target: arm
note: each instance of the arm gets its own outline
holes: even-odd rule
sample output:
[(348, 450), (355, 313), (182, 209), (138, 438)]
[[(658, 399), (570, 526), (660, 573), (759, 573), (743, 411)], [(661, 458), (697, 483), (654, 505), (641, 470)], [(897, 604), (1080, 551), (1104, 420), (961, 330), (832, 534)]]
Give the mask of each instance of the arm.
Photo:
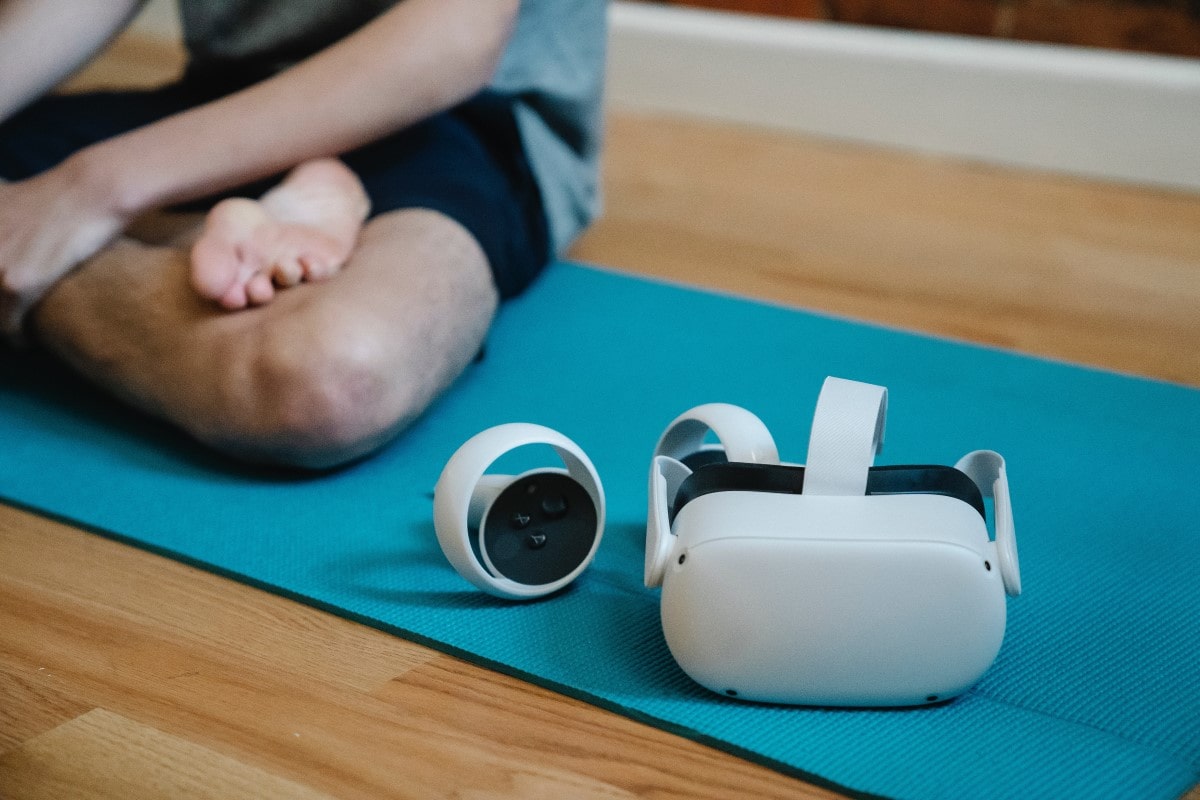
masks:
[(510, 36), (518, 0), (405, 0), (345, 39), (283, 73), (247, 89), (80, 152), (83, 174), (106, 188), (107, 201), (121, 213), (132, 216), (165, 205), (199, 197), (282, 171), (312, 157), (337, 154), (380, 138), (461, 101), (487, 85)]
[(25, 182), (0, 187), (0, 331), (16, 337), (26, 313), (62, 276), (101, 249), (142, 212), (206, 195), (283, 171), (313, 157), (336, 154), (375, 140), (459, 102), (488, 84), (510, 36), (519, 0), (404, 0), (353, 34), (285, 72), (245, 90), (81, 150), (58, 167)]
[(0, 121), (7, 119), (28, 103), (47, 92), (87, 61), (114, 35), (127, 25), (145, 0), (7, 0), (0, 3), (0, 92)]

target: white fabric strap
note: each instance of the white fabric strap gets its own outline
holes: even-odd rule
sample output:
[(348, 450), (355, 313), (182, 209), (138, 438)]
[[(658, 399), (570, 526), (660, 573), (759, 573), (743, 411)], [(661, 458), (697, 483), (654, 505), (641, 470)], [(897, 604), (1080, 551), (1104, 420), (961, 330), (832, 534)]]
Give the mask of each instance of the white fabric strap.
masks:
[(693, 473), (685, 464), (669, 456), (659, 455), (652, 460), (649, 485), (649, 507), (647, 520), (646, 551), (644, 565), (644, 584), (651, 589), (661, 585), (674, 538), (669, 521), (669, 509), (684, 480)]
[(755, 415), (740, 407), (724, 403), (707, 403), (693, 408), (677, 417), (666, 429), (656, 446), (654, 456), (666, 455), (678, 460), (683, 460), (704, 447), (707, 434), (711, 431), (715, 434), (729, 461), (755, 463), (779, 464), (779, 456), (774, 440), (763, 422)]
[(1009, 486), (1005, 461), (999, 453), (987, 450), (979, 450), (966, 454), (954, 466), (969, 477), (980, 489), (983, 495), (994, 499), (994, 516), (995, 542), (1001, 574), (1007, 594), (1014, 596), (1021, 594), (1021, 584), (1019, 564)]
[(865, 496), (868, 472), (883, 444), (888, 390), (884, 387), (832, 377), (827, 377), (818, 398), (811, 431), (803, 485), (803, 495)]

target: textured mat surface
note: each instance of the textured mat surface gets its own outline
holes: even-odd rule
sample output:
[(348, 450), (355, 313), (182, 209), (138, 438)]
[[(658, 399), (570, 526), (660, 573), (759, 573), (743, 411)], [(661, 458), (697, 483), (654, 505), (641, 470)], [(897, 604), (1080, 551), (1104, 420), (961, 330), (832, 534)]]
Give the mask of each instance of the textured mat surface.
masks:
[[(0, 367), (0, 497), (467, 657), (780, 769), (859, 793), (903, 797), (1176, 797), (1200, 779), (1200, 521), (1195, 467), (1200, 453), (1200, 392), (633, 279), (560, 264), (527, 294), (504, 309), (486, 354), (424, 420), (378, 456), (337, 474), (307, 479), (244, 468), (197, 448), (172, 431), (112, 404), (42, 363), (5, 354)], [(888, 444), (878, 463), (950, 463), (972, 448), (995, 448), (1008, 458), (1025, 593), (1009, 602), (1009, 631), (997, 661), (973, 691), (949, 705), (914, 710), (855, 711), (753, 706), (711, 695), (690, 682), (669, 657), (657, 619), (657, 594), (641, 587), (647, 460), (664, 425), (697, 403), (721, 400), (746, 406), (767, 422), (786, 460), (803, 460), (816, 395), (827, 374), (889, 386)], [(487, 426), (529, 420), (559, 429), (587, 450), (606, 484), (610, 523), (594, 566), (566, 594), (534, 604), (510, 605), (475, 592), (443, 561), (433, 533), (431, 492), (443, 464), (462, 441)]]

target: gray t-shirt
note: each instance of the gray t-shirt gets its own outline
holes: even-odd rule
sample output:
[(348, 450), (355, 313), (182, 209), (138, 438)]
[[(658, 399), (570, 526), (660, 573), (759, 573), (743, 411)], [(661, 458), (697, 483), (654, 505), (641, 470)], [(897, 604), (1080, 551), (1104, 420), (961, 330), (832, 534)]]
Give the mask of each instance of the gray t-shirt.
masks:
[[(602, 0), (522, 0), (515, 30), (490, 87), (516, 99), (516, 121), (545, 205), (552, 245), (560, 254), (598, 213), (600, 203), (598, 174), (606, 36), (606, 2)], [(193, 72), (243, 80), (264, 78), (339, 40), (397, 2), (392, 0), (179, 0), (185, 40)]]

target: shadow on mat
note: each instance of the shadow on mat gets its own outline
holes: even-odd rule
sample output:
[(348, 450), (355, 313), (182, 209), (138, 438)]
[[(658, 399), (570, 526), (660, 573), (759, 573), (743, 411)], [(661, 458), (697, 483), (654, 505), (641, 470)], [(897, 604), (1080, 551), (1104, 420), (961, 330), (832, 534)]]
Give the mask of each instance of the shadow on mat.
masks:
[(175, 427), (124, 404), (68, 369), (58, 361), (39, 351), (17, 351), (4, 346), (0, 351), (0, 408), (11, 407), (25, 422), (31, 434), (40, 428), (60, 439), (77, 438), (80, 446), (103, 447), (124, 459), (161, 471), (204, 474), (218, 474), (249, 482), (299, 483), (323, 477), (325, 472), (250, 464), (222, 454), (197, 442)]
[[(693, 691), (694, 685), (673, 663), (661, 633), (657, 593), (642, 588), (640, 576), (593, 564), (574, 583), (553, 595), (529, 601), (509, 601), (475, 589), (456, 573), (440, 551), (431, 519), (397, 531), (396, 546), (336, 555), (320, 565), (322, 580), (348, 611), (369, 624), (439, 646), (470, 660), (507, 665), (546, 683), (568, 684), (587, 693), (641, 697), (675, 696)], [(642, 533), (639, 525), (615, 525), (604, 535), (619, 540)]]

